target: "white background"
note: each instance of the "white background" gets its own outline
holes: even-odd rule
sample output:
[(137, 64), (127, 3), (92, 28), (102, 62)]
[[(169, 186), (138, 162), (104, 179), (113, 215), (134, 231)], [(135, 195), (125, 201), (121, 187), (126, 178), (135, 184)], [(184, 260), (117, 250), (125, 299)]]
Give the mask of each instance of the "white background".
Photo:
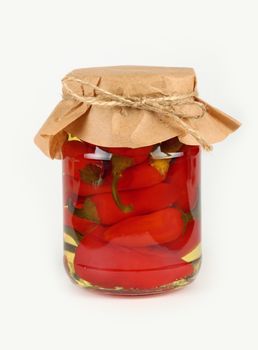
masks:
[[(0, 4), (0, 29), (1, 163), (1, 191), (0, 202), (1, 224), (0, 348), (4, 350), (15, 349), (165, 349), (258, 349), (257, 332), (258, 292), (257, 273), (258, 230), (257, 141), (258, 126), (257, 105), (258, 56), (257, 47), (257, 1), (208, 1), (203, 0), (187, 1), (116, 0), (98, 1), (54, 1), (5, 0)], [(186, 289), (168, 295), (142, 298), (124, 298), (101, 296), (82, 290), (71, 284), (65, 274), (62, 263), (61, 168), (60, 162), (47, 159), (33, 144), (34, 135), (61, 97), (60, 79), (73, 68), (88, 66), (115, 65), (122, 64), (181, 66), (193, 66), (198, 76), (200, 97), (241, 120), (243, 126), (225, 141), (217, 145), (212, 153), (203, 155), (203, 183), (202, 192), (204, 260), (201, 271), (196, 281)]]

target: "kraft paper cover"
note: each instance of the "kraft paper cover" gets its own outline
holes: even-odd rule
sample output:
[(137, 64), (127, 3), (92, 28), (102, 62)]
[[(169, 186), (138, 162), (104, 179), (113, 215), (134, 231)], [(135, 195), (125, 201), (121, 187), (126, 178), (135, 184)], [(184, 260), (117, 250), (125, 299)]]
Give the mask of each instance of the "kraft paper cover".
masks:
[[(159, 143), (173, 137), (178, 136), (181, 142), (187, 144), (199, 144), (192, 136), (188, 135), (175, 125), (168, 125), (162, 122), (162, 117), (153, 112), (125, 107), (109, 107), (91, 106), (84, 103), (75, 101), (64, 93), (63, 99), (56, 107), (39, 131), (35, 138), (35, 143), (46, 155), (52, 158), (61, 158), (61, 148), (68, 132), (87, 142), (101, 146), (118, 147), (128, 147), (135, 148)], [(112, 93), (126, 97), (136, 96), (141, 97), (158, 97), (189, 94), (196, 88), (196, 78), (194, 70), (190, 68), (151, 67), (131, 66), (118, 66), (116, 67), (90, 68), (78, 69), (71, 72), (67, 77), (74, 77), (86, 81)], [(198, 119), (189, 118), (185, 120), (187, 124), (196, 129), (209, 144), (213, 144), (222, 140), (241, 125), (238, 121), (198, 98), (202, 102), (206, 105), (206, 111), (203, 117)], [(73, 81), (68, 81), (69, 88), (81, 96), (95, 96), (96, 94), (93, 88)]]

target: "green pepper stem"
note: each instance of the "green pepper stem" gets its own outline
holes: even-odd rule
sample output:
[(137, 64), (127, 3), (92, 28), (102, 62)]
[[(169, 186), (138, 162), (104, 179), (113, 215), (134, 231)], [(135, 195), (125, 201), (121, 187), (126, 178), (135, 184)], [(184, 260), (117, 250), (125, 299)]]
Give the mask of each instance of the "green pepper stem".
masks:
[(120, 176), (119, 175), (115, 175), (113, 176), (112, 185), (112, 195), (115, 202), (118, 207), (125, 213), (131, 212), (133, 209), (132, 205), (127, 205), (123, 204), (120, 198), (118, 191), (118, 184)]
[(187, 225), (189, 221), (191, 221), (193, 218), (192, 214), (193, 213), (189, 212), (188, 213), (182, 212), (182, 218), (184, 222), (185, 225)]
[(77, 208), (74, 206), (72, 201), (70, 197), (68, 200), (67, 206), (68, 204), (68, 210), (73, 214), (81, 218), (86, 219), (90, 221), (94, 222), (98, 224), (100, 223), (100, 221), (95, 203), (89, 198), (86, 198), (85, 200), (82, 208)]

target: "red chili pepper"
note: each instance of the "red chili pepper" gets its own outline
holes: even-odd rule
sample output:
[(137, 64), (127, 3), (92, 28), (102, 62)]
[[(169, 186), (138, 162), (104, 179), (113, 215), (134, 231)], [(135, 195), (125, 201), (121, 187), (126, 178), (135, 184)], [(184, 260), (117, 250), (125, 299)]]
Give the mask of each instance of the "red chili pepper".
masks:
[(111, 186), (113, 199), (117, 206), (120, 210), (126, 213), (132, 211), (132, 205), (130, 204), (124, 204), (121, 199), (118, 192), (118, 184), (120, 177), (122, 177), (125, 170), (133, 165), (134, 163), (132, 159), (127, 157), (122, 157), (117, 155), (113, 155), (111, 160), (112, 162), (112, 184)]
[(124, 190), (135, 189), (153, 186), (163, 181), (166, 177), (169, 167), (169, 160), (157, 160), (149, 159), (143, 163), (127, 169), (124, 171), (122, 176), (119, 181), (118, 186), (118, 191)]
[[(161, 182), (165, 179), (169, 166), (168, 160), (152, 160), (150, 159), (140, 164), (126, 169), (123, 174), (119, 180), (117, 187), (119, 191), (135, 189), (148, 187), (152, 186)], [(68, 196), (74, 194), (78, 196), (87, 196), (95, 194), (110, 192), (112, 191), (112, 176), (111, 172), (108, 172), (99, 183), (94, 183), (92, 184), (81, 181), (75, 178), (70, 176), (64, 175), (64, 189), (68, 194)]]
[(112, 166), (112, 182), (111, 186), (112, 194), (114, 200), (117, 205), (122, 211), (126, 213), (132, 211), (132, 206), (129, 204), (124, 204), (121, 199), (118, 192), (119, 181), (126, 169), (127, 169), (133, 166), (141, 163), (146, 160), (149, 156), (149, 154), (153, 147), (150, 146), (146, 147), (133, 149), (129, 148), (102, 148), (112, 154), (111, 160)]
[(115, 244), (130, 247), (142, 247), (152, 245), (163, 244), (177, 239), (184, 231), (184, 223), (181, 212), (174, 208), (167, 208), (150, 214), (132, 217), (122, 221), (108, 228), (104, 233), (104, 239)]
[(187, 225), (186, 229), (183, 235), (182, 235), (177, 239), (163, 245), (166, 247), (171, 251), (177, 256), (181, 258), (191, 252), (200, 242), (201, 237), (199, 236), (201, 235), (200, 230), (200, 224), (199, 220), (190, 220)]
[(192, 264), (182, 262), (172, 254), (161, 248), (142, 248), (132, 249), (105, 243), (89, 235), (84, 237), (76, 250), (75, 257), (75, 271), (78, 276), (91, 283), (106, 288), (122, 287), (127, 289), (132, 288), (153, 288), (170, 283), (178, 279), (184, 278), (193, 274), (193, 268)]
[(126, 169), (131, 167), (142, 162), (148, 158), (151, 151), (153, 147), (148, 145), (148, 147), (136, 148), (137, 149), (123, 148), (106, 148), (112, 155), (111, 161), (112, 163), (112, 193), (114, 201), (121, 210), (126, 213), (132, 211), (132, 205), (123, 203), (118, 192), (118, 188), (119, 180), (123, 175), (123, 174)]
[[(121, 192), (121, 198), (124, 203), (130, 203), (134, 209), (130, 212), (124, 213), (116, 205), (111, 194), (109, 193), (105, 193), (86, 198), (87, 199), (83, 202), (79, 200), (76, 206), (77, 208), (75, 214), (92, 221), (106, 225), (111, 225), (126, 218), (136, 215), (145, 214), (166, 208), (174, 204), (176, 197), (174, 198), (170, 190), (172, 185), (165, 183), (161, 183), (154, 186), (138, 190), (124, 191)], [(70, 210), (73, 210), (73, 205), (70, 200)]]

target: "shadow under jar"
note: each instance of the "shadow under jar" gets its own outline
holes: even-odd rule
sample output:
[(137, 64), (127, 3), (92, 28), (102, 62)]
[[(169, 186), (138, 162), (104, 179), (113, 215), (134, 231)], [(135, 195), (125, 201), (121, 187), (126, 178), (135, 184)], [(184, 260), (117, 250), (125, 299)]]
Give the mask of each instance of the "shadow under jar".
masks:
[(64, 213), (64, 258), (66, 269), (72, 280), (82, 287), (91, 288), (112, 294), (139, 295), (160, 293), (187, 285), (193, 280), (200, 267), (201, 254), (200, 243), (200, 200), (199, 196), (200, 184), (200, 147), (184, 145), (176, 138), (151, 146), (134, 149), (94, 146), (69, 135), (62, 148), (63, 162)]

